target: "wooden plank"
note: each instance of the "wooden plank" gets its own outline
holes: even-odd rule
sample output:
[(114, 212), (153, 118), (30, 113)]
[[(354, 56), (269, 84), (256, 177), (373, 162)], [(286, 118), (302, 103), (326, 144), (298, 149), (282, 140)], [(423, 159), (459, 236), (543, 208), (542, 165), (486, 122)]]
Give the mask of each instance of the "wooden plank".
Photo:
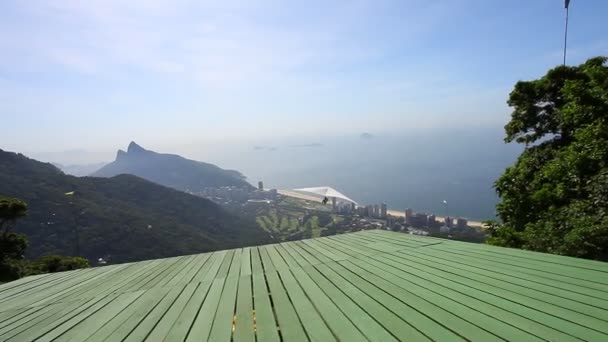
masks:
[[(511, 284), (493, 279), (487, 276), (465, 271), (466, 278), (474, 282), (477, 287), (481, 286), (488, 289), (487, 292), (498, 292), (507, 297), (512, 301), (518, 302), (525, 305), (532, 306), (543, 311), (597, 331), (602, 331), (606, 325), (607, 322), (598, 318), (581, 313), (579, 311), (593, 311), (591, 307), (571, 301), (567, 302), (566, 299), (557, 297), (550, 294)], [(412, 253), (409, 251), (403, 251), (399, 254), (406, 254), (423, 264), (427, 265), (431, 265), (437, 269), (454, 274), (462, 274), (463, 272), (459, 270), (458, 264), (452, 263), (448, 261), (435, 259), (431, 261), (426, 258), (421, 257), (419, 253)]]
[(305, 240), (294, 242), (297, 246), (307, 251), (319, 261), (317, 262), (325, 263), (332, 262), (338, 257), (333, 254), (324, 250), (320, 250), (316, 245), (309, 242)]
[(40, 337), (51, 331), (65, 322), (78, 315), (91, 307), (100, 303), (104, 304), (108, 297), (98, 297), (92, 299), (74, 302), (67, 305), (57, 305), (56, 308), (42, 315), (31, 321), (26, 325), (18, 327), (24, 329), (15, 329), (2, 336), (3, 340), (10, 341), (29, 341)]
[(284, 246), (284, 244), (277, 244), (274, 246), (276, 250), (287, 264), (289, 269), (290, 268), (300, 267), (300, 265), (292, 255), (287, 250)]
[(275, 268), (268, 254), (268, 252), (266, 246), (261, 246), (263, 247), (258, 247), (259, 252), (261, 261), (262, 261), (262, 267), (264, 271), (265, 272), (270, 272), (275, 270)]
[(432, 247), (438, 249), (470, 255), (480, 258), (493, 261), (499, 264), (506, 264), (539, 271), (556, 274), (566, 274), (570, 277), (591, 282), (600, 283), (605, 285), (608, 290), (608, 273), (584, 268), (572, 265), (554, 263), (522, 258), (518, 256), (508, 255), (503, 254), (499, 255), (494, 254), (490, 251), (482, 250), (468, 250), (461, 247), (457, 248), (450, 244), (441, 244)]
[[(57, 273), (52, 276), (40, 278), (35, 278), (21, 285), (21, 279), (2, 285), (4, 288), (0, 295), (0, 305), (10, 299), (15, 297), (26, 296), (31, 293), (40, 292), (73, 278), (78, 277), (80, 273), (76, 272), (66, 272), (64, 273)], [(0, 311), (4, 311), (5, 306), (0, 306)], [(27, 277), (23, 279), (28, 279), (32, 277)]]
[(113, 273), (121, 269), (117, 267), (115, 268), (109, 268), (102, 271), (83, 273), (83, 277), (77, 277), (61, 283), (55, 286), (33, 294), (29, 295), (24, 298), (14, 298), (2, 303), (2, 307), (9, 308), (31, 306), (37, 306), (51, 302), (56, 298), (61, 296), (66, 293), (73, 291), (92, 282), (109, 273)]
[(128, 288), (124, 288), (124, 291), (130, 292), (144, 289), (148, 289), (152, 288), (168, 274), (172, 273), (176, 268), (180, 267), (180, 261), (184, 258), (177, 258), (165, 259), (157, 268), (154, 272), (150, 273), (149, 277), (146, 277), (140, 282)]
[(86, 341), (89, 342), (114, 341), (122, 341), (132, 330), (136, 328), (139, 323), (162, 301), (169, 292), (169, 288), (153, 288), (155, 289), (144, 290), (144, 294), (135, 300), (132, 304), (112, 318), (104, 325), (90, 336)]
[(192, 255), (183, 257), (176, 262), (174, 266), (164, 272), (161, 277), (157, 280), (148, 284), (147, 283), (147, 288), (155, 287), (156, 286), (160, 287), (167, 286), (167, 284), (176, 278), (181, 273), (187, 270), (191, 265), (197, 256), (195, 255)]
[(66, 300), (73, 300), (79, 298), (88, 298), (105, 295), (112, 293), (120, 293), (125, 292), (124, 287), (130, 280), (134, 279), (144, 273), (147, 268), (145, 264), (141, 271), (136, 269), (134, 270), (134, 265), (128, 265), (118, 271), (111, 274), (111, 279), (100, 278), (93, 282), (91, 282), (85, 286), (82, 286), (75, 290), (67, 292), (61, 296), (53, 298), (52, 302), (58, 302)]
[(222, 291), (226, 279), (224, 276), (213, 280), (211, 287), (195, 320), (187, 337), (186, 341), (207, 341), (210, 333), (214, 316), (215, 318), (216, 311), (220, 301)]
[(235, 312), (237, 292), (241, 266), (241, 249), (235, 251), (225, 284), (223, 289), (210, 334), (210, 340), (215, 341), (230, 341), (231, 339)]
[(453, 265), (458, 269), (480, 275), (489, 277), (498, 281), (515, 286), (520, 286), (533, 291), (538, 291), (539, 295), (534, 297), (538, 299), (548, 298), (544, 295), (548, 294), (561, 298), (557, 301), (562, 306), (579, 312), (586, 313), (601, 319), (608, 320), (608, 293), (603, 293), (600, 291), (588, 290), (579, 292), (580, 288), (576, 286), (562, 283), (557, 283), (549, 285), (546, 284), (546, 279), (529, 275), (523, 276), (519, 273), (507, 269), (503, 269), (500, 265), (489, 264), (473, 259), (464, 259), (447, 252), (428, 250), (419, 252), (420, 256), (426, 256), (429, 258), (436, 258), (448, 264)]
[(251, 250), (251, 266), (252, 274), (260, 274), (264, 272), (261, 262), (261, 261), (259, 253), (259, 248), (254, 246)]
[(515, 257), (523, 261), (530, 262), (538, 261), (563, 266), (573, 267), (579, 270), (585, 270), (602, 272), (608, 277), (608, 264), (604, 262), (550, 254), (496, 246), (442, 239), (404, 234), (385, 231), (370, 231), (380, 238), (391, 239), (415, 241), (422, 243), (429, 241), (437, 241), (442, 242), (443, 246), (472, 252), (487, 253), (493, 256)]
[(502, 269), (516, 269), (522, 274), (526, 275), (531, 274), (565, 283), (574, 285), (584, 289), (589, 288), (597, 291), (601, 291), (601, 296), (608, 296), (608, 283), (602, 282), (599, 278), (591, 280), (573, 276), (574, 275), (565, 268), (560, 271), (555, 269), (551, 270), (543, 267), (528, 265), (524, 262), (506, 262), (498, 258), (483, 255), (467, 253), (466, 251), (454, 250), (447, 248), (439, 248), (439, 246), (433, 246), (432, 250), (436, 250), (440, 252), (448, 253), (457, 257), (472, 259), (491, 263), (493, 267), (499, 267)]
[(8, 319), (3, 321), (0, 325), (0, 339), (4, 335), (32, 321), (50, 311), (54, 309), (54, 305), (50, 305), (40, 308), (36, 308), (22, 309), (14, 313), (14, 315)]
[(170, 330), (165, 339), (167, 341), (184, 341), (188, 334), (201, 307), (204, 302), (212, 283), (211, 281), (208, 282), (200, 283), (197, 288)]
[[(257, 341), (266, 341), (275, 342), (279, 341), (279, 336), (277, 330), (277, 324), (272, 309), (263, 272), (256, 271), (256, 267), (252, 268), (253, 294), (254, 309)], [(261, 269), (261, 263), (256, 249), (252, 250), (252, 265), (260, 264)]]
[[(306, 256), (304, 256), (294, 248), (293, 249), (294, 244), (292, 243), (284, 243), (282, 244), (281, 245), (282, 249), (286, 252), (297, 265), (295, 267), (299, 267), (308, 265), (312, 264), (308, 261)], [(316, 262), (316, 258), (312, 260)]]
[(227, 251), (221, 251), (213, 253), (213, 259), (212, 263), (206, 263), (209, 264), (209, 268), (201, 269), (197, 275), (192, 281), (211, 282), (215, 279), (218, 274), (219, 269), (222, 264), (223, 260), (226, 256), (228, 254)]
[(469, 293), (478, 290), (471, 295), (490, 303), (498, 303), (507, 310), (516, 313), (564, 333), (575, 336), (589, 336), (589, 333), (597, 337), (596, 333), (580, 325), (558, 318), (543, 302), (539, 305), (528, 300), (518, 301), (509, 293), (486, 286), (468, 278), (460, 272), (455, 272), (449, 268), (440, 267), (435, 263), (430, 263), (423, 261), (412, 259), (405, 259), (398, 256), (386, 255), (391, 259), (408, 266), (445, 279), (453, 283), (453, 286), (462, 285)]
[[(230, 250), (226, 252), (216, 276), (215, 275), (215, 279), (219, 279), (224, 278), (228, 276), (228, 272), (230, 268), (235, 251), (236, 250)], [(204, 279), (207, 280), (209, 279)]]
[(179, 317), (199, 285), (198, 283), (192, 283), (185, 286), (183, 290), (173, 303), (167, 310), (160, 321), (156, 324), (146, 337), (146, 339), (153, 341), (160, 341), (165, 339), (172, 327)]
[(311, 340), (326, 341), (334, 341), (336, 338), (327, 326), (320, 315), (300, 287), (295, 279), (290, 272), (280, 272), (281, 278), (284, 286), (305, 329), (307, 334)]
[(306, 266), (303, 269), (322, 290), (359, 329), (370, 341), (384, 342), (385, 341), (397, 341), (397, 339), (393, 336), (384, 328), (376, 320), (360, 307), (344, 293), (314, 268), (311, 266)]
[(276, 271), (270, 271), (265, 274), (269, 288), (271, 293), (275, 311), (280, 329), (281, 336), (284, 341), (295, 341), (306, 340), (308, 339), (301, 322), (290, 300)]
[(342, 253), (338, 250), (331, 248), (330, 249), (327, 245), (323, 245), (317, 242), (316, 239), (304, 240), (301, 242), (306, 245), (320, 253), (328, 258), (329, 260), (334, 261), (344, 260), (349, 258), (349, 256)]
[(384, 255), (375, 257), (382, 263), (392, 267), (410, 275), (406, 278), (417, 286), (425, 288), (432, 288), (437, 291), (448, 297), (483, 313), (487, 314), (511, 325), (535, 335), (555, 341), (569, 341), (578, 340), (571, 336), (563, 333), (535, 321), (533, 316), (527, 316), (525, 311), (518, 311), (513, 309), (518, 305), (502, 299), (457, 283), (434, 275), (399, 263)]
[(188, 284), (195, 281), (194, 280), (197, 275), (208, 263), (213, 253), (205, 253), (200, 255), (195, 261), (190, 269), (186, 271), (180, 279), (176, 279), (168, 283), (167, 286), (173, 286), (178, 284), (183, 285)]
[[(252, 280), (251, 274), (246, 272), (243, 275), (243, 267), (241, 269), (241, 275), (238, 281), (237, 302), (236, 308), (235, 323), (233, 337), (234, 341), (239, 342), (251, 342), (255, 341), (255, 329), (253, 309)], [(242, 259), (242, 266), (244, 262), (249, 262), (249, 249), (245, 249), (242, 254), (247, 256)]]
[(377, 287), (375, 280), (371, 283), (367, 277), (363, 277), (345, 268), (341, 265), (332, 263), (327, 265), (362, 291), (368, 294), (377, 301), (407, 322), (425, 335), (434, 340), (442, 341), (447, 340), (461, 340), (462, 338), (443, 324), (448, 324), (448, 321), (439, 322), (420, 312), (415, 308), (411, 306), (412, 302), (405, 303), (382, 289)]
[(266, 252), (267, 251), (275, 270), (284, 270), (289, 269), (289, 267), (282, 257), (277, 251), (273, 245), (269, 245), (265, 246), (265, 248)]
[(317, 265), (313, 267), (336, 287), (340, 289), (349, 299), (376, 320), (377, 323), (381, 325), (394, 336), (398, 338), (406, 336), (416, 341), (431, 341), (430, 339), (400, 317), (394, 312), (393, 312), (373, 298), (370, 294), (360, 289), (338, 273), (329, 267), (327, 265)]
[(163, 298), (142, 320), (140, 317), (132, 317), (131, 319), (137, 326), (131, 331), (126, 331), (126, 328), (132, 324), (122, 326), (109, 337), (109, 340), (114, 341), (119, 340), (118, 336), (124, 336), (125, 331), (128, 335), (121, 340), (126, 341), (144, 341), (146, 338), (163, 317), (185, 288), (186, 287), (174, 287)]
[[(94, 332), (98, 330), (109, 321), (141, 296), (145, 291), (138, 291), (119, 295), (108, 304), (99, 310), (82, 320), (76, 325), (69, 327), (67, 331), (56, 339), (53, 341), (73, 341), (78, 342), (83, 341), (94, 334)], [(79, 319), (83, 319), (82, 315)]]
[(251, 248), (247, 247), (243, 249), (241, 259), (241, 270), (240, 272), (241, 276), (251, 275), (252, 272), (251, 267)]
[(120, 286), (120, 291), (127, 292), (136, 291), (142, 288), (148, 282), (159, 274), (172, 264), (173, 260), (169, 261), (163, 260), (156, 260), (147, 267), (141, 273), (137, 273), (136, 277), (129, 277), (129, 281), (125, 283)]
[[(351, 251), (360, 255), (361, 257), (366, 256), (370, 256), (378, 253), (377, 251), (359, 244), (351, 243), (347, 240), (341, 236), (335, 237), (337, 236), (332, 236), (327, 238), (331, 243), (338, 248), (341, 248), (341, 251), (352, 256), (354, 256), (346, 251)], [(319, 242), (327, 244), (327, 239)]]
[[(401, 273), (380, 262), (352, 260), (351, 263), (370, 273), (375, 275), (393, 285), (399, 287), (408, 292), (466, 321), (468, 324), (457, 324), (468, 332), (475, 329), (482, 329), (492, 334), (501, 338), (523, 341), (541, 341), (541, 338), (514, 327), (492, 316), (484, 314), (477, 309), (471, 308), (462, 303), (455, 301), (447, 295), (442, 295), (442, 293), (447, 293), (453, 296), (453, 291), (430, 284), (426, 287), (419, 286), (419, 283), (410, 281), (411, 275), (406, 273)], [(464, 337), (473, 338), (464, 333), (458, 332)], [(433, 318), (438, 316), (430, 315)]]
[[(492, 341), (499, 341), (503, 339), (467, 321), (458, 315), (451, 312), (442, 307), (435, 305), (424, 298), (418, 296), (391, 283), (386, 280), (358, 267), (350, 261), (340, 262), (340, 264), (353, 273), (378, 287), (384, 291), (421, 314), (427, 317), (431, 317), (435, 322), (449, 329), (455, 333), (469, 340)], [(450, 326), (445, 326), (445, 322), (450, 322)]]
[(110, 295), (103, 298), (99, 301), (93, 305), (80, 312), (76, 315), (61, 321), (61, 323), (53, 326), (50, 330), (46, 331), (43, 335), (39, 335), (36, 339), (36, 341), (46, 342), (55, 340), (60, 336), (65, 333), (84, 320), (106, 306), (112, 301), (118, 297), (118, 295)]
[[(292, 274), (323, 319), (338, 340), (347, 341), (368, 341), (361, 332), (324, 293), (301, 268), (296, 268), (291, 271)], [(280, 274), (285, 274), (289, 271), (286, 270)]]

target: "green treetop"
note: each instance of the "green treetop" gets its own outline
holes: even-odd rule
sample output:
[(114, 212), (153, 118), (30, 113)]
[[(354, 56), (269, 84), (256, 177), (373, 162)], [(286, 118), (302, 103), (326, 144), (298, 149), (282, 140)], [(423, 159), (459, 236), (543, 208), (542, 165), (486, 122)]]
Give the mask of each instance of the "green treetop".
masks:
[(496, 182), (495, 186), (501, 200), (497, 207), (498, 214), (504, 224), (491, 227), (489, 243), (493, 244), (588, 258), (608, 259), (608, 69), (606, 57), (595, 57), (578, 66), (558, 66), (538, 80), (517, 82), (507, 102), (513, 109), (510, 122), (505, 126), (506, 136), (505, 141), (525, 144), (525, 149), (514, 165), (508, 168)]

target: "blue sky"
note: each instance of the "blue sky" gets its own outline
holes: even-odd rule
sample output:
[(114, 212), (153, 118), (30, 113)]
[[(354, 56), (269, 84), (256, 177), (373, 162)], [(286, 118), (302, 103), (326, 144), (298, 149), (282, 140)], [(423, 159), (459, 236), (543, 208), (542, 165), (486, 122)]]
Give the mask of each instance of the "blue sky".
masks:
[[(271, 136), (321, 136), (416, 129), (503, 126), (510, 112), (504, 101), (516, 80), (535, 78), (561, 62), (564, 16), (562, 0), (411, 0), (384, 1), (174, 0), (143, 0), (37, 1), (5, 0), (0, 2), (0, 116), (3, 127), (0, 148), (35, 153), (78, 148), (110, 152), (134, 139), (146, 146), (162, 149), (196, 143), (262, 139)], [(608, 55), (608, 0), (575, 0), (571, 2), (568, 64), (577, 64), (594, 55)]]

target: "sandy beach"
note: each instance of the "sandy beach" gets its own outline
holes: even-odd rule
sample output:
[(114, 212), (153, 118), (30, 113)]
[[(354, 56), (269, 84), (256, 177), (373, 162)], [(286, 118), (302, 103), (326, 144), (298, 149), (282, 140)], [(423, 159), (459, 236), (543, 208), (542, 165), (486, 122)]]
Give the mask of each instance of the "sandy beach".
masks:
[[(278, 190), (278, 193), (286, 196), (312, 201), (321, 202), (323, 198), (305, 194), (289, 190)], [(405, 217), (405, 211), (389, 210), (388, 209), (387, 213), (392, 216), (399, 217)], [(468, 225), (472, 227), (483, 227), (483, 224), (481, 222), (473, 221), (468, 221)], [(436, 219), (441, 222), (444, 221), (444, 217), (441, 216), (437, 216)]]

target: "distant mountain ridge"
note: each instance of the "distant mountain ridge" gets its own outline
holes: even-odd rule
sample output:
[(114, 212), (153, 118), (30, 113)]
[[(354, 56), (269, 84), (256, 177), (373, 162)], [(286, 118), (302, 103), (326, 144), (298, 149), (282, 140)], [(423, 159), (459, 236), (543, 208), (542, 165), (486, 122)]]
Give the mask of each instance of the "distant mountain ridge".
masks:
[(90, 175), (97, 177), (110, 177), (122, 174), (132, 174), (156, 183), (182, 191), (189, 191), (196, 192), (208, 187), (233, 186), (252, 189), (253, 187), (240, 172), (233, 170), (226, 170), (212, 164), (187, 159), (178, 155), (159, 153), (145, 149), (134, 142), (130, 142), (126, 152), (119, 149), (115, 161), (106, 165)]
[[(270, 242), (269, 236), (251, 220), (235, 216), (209, 200), (162, 186), (132, 175), (120, 175), (112, 178), (78, 177), (66, 175), (50, 163), (43, 163), (13, 152), (6, 152), (0, 149), (0, 195), (23, 199), (28, 205), (28, 215), (17, 223), (16, 230), (27, 235), (30, 243), (27, 252), (29, 258), (49, 254), (72, 255), (75, 247), (74, 227), (79, 226), (80, 255), (92, 260), (109, 255), (112, 262), (120, 262), (142, 260), (260, 244)], [(65, 194), (73, 192), (71, 196)]]
[(107, 164), (106, 162), (98, 162), (100, 163), (86, 164), (69, 164), (51, 163), (58, 168), (66, 174), (75, 176), (80, 177), (87, 176), (95, 172)]

